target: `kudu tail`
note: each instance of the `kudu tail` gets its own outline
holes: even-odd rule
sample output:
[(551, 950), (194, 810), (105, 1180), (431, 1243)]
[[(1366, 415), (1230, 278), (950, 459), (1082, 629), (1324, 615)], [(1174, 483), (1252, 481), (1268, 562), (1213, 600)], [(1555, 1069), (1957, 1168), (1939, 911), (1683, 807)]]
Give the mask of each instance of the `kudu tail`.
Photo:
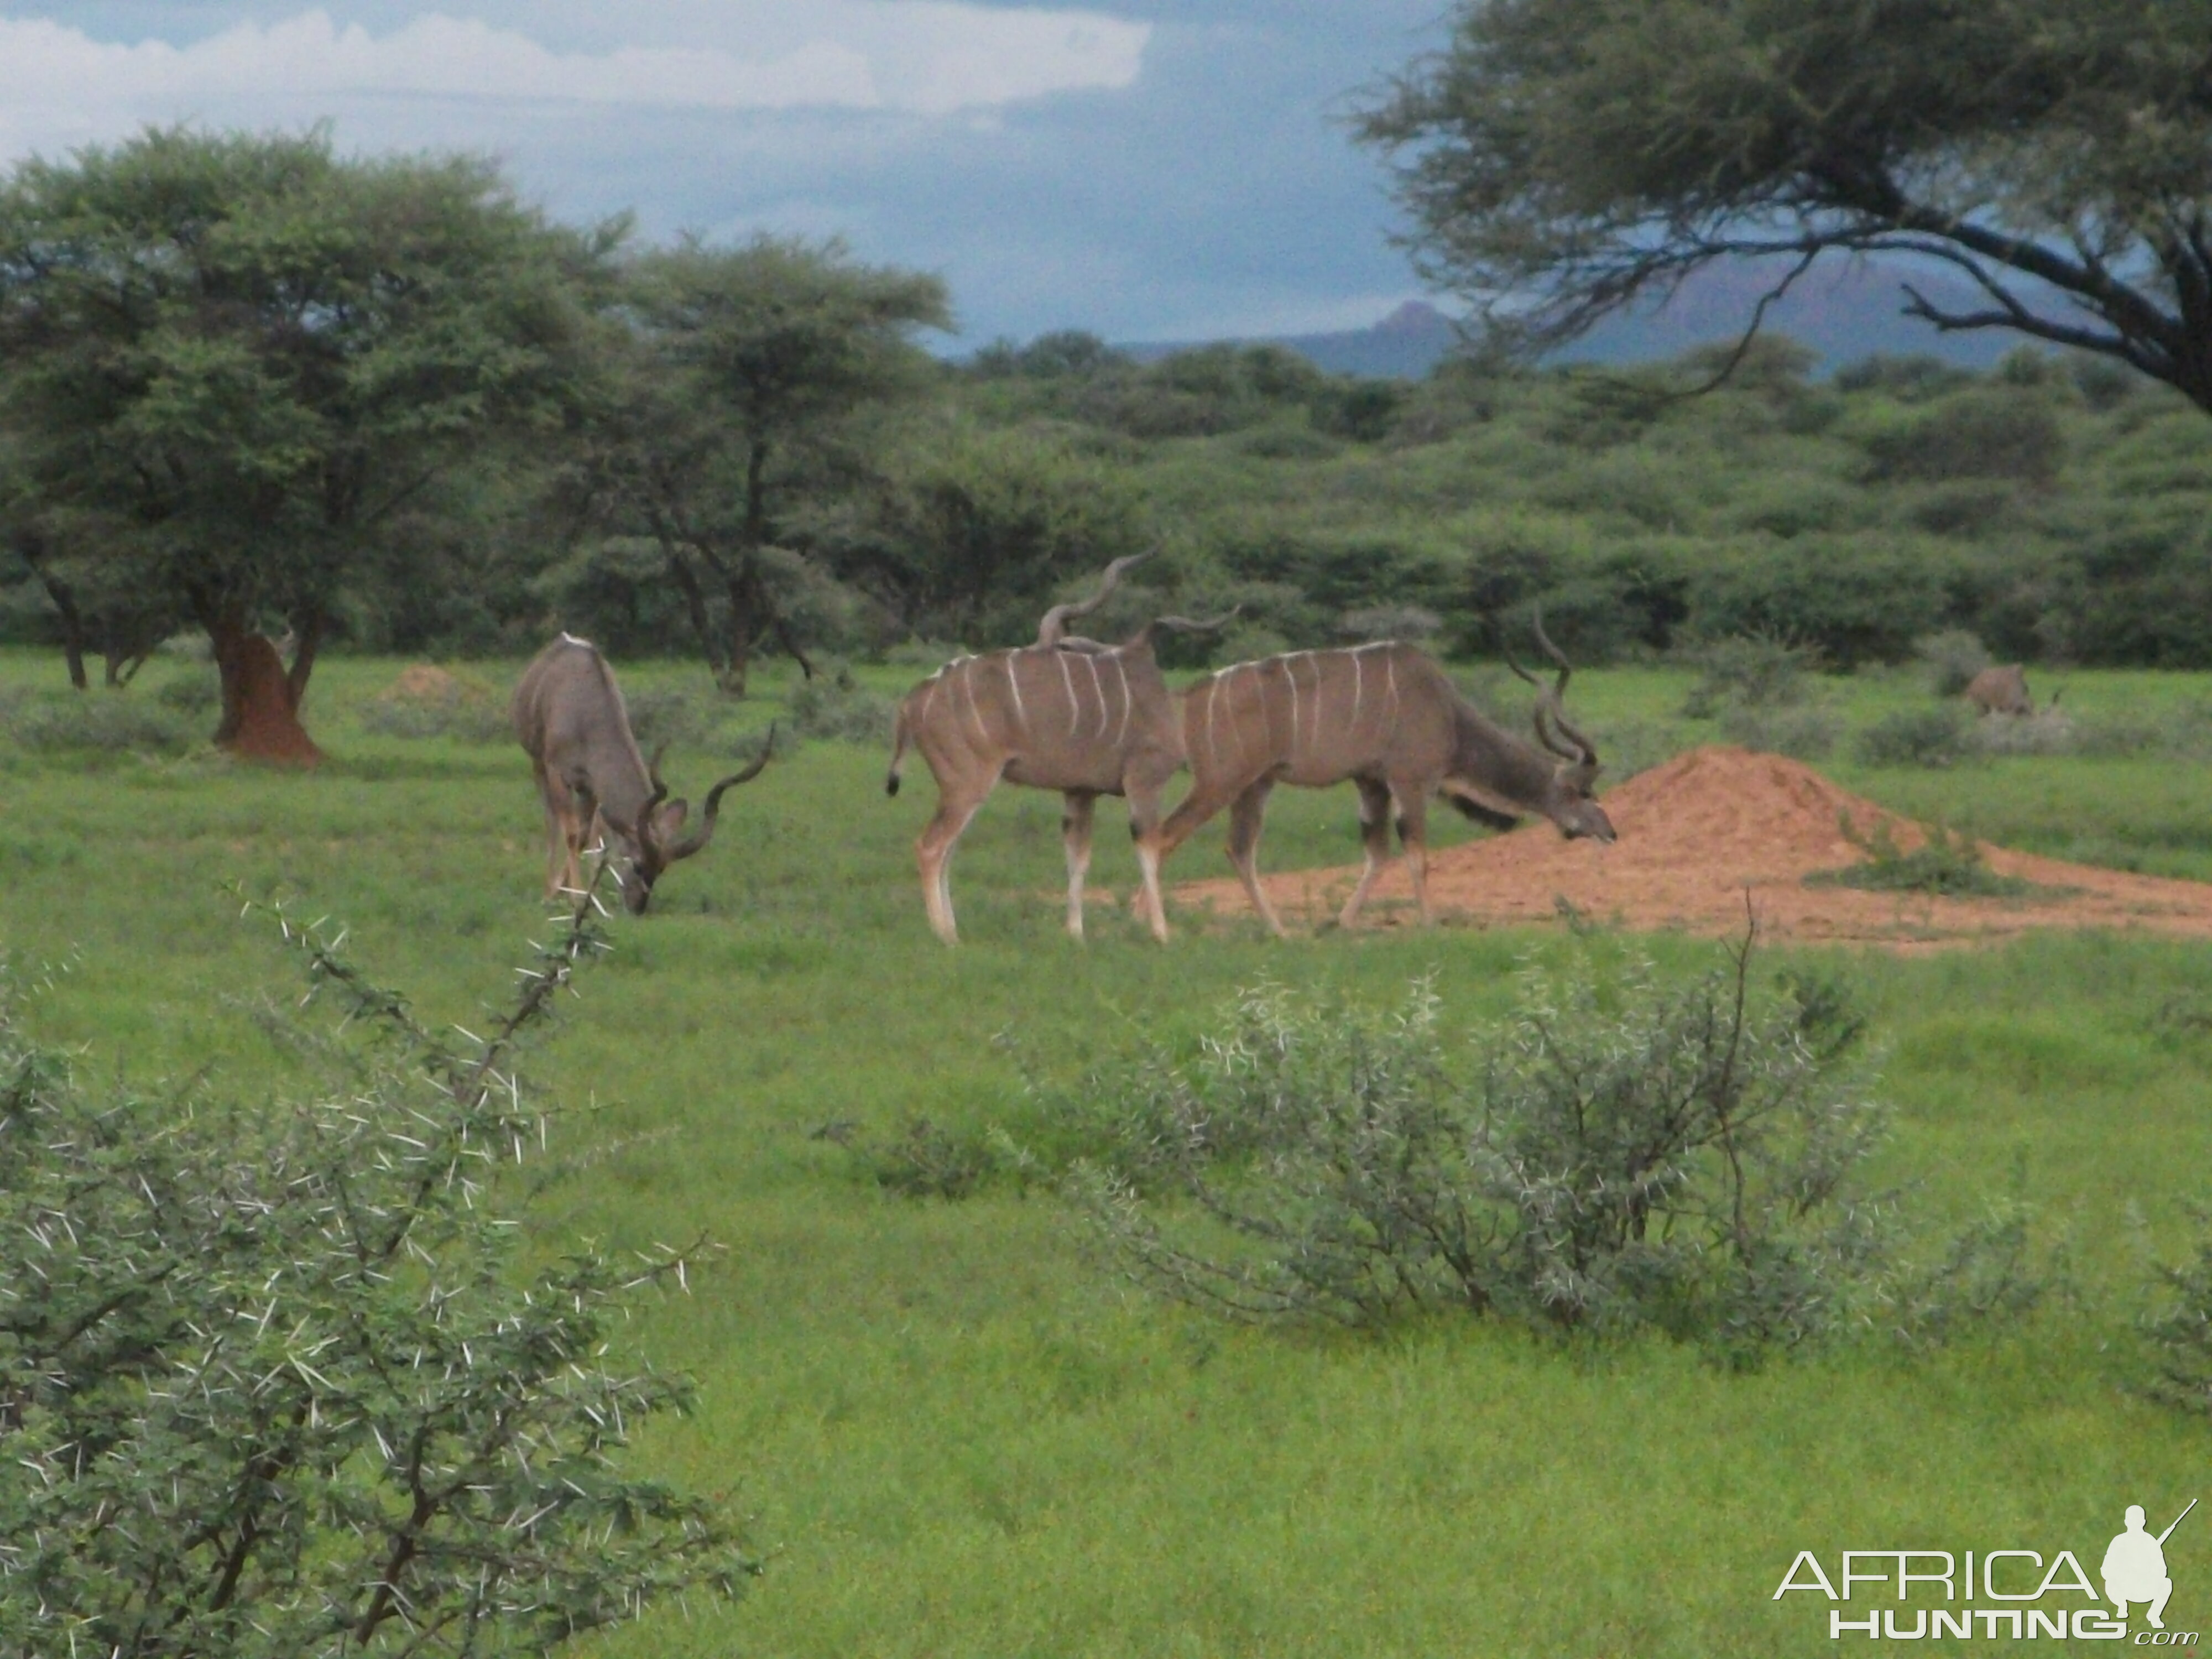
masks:
[(906, 708), (902, 702), (896, 715), (893, 750), (884, 786), (886, 795), (896, 797), (899, 793), (902, 781), (901, 772), (903, 758), (909, 743), (909, 731)]

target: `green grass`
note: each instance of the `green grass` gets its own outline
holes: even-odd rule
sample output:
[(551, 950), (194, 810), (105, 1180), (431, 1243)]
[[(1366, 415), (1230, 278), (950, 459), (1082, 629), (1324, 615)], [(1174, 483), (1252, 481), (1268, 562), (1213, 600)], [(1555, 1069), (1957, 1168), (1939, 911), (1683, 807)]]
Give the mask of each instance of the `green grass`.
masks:
[[(1057, 798), (1002, 789), (975, 822), (954, 870), (965, 946), (943, 950), (925, 927), (909, 846), (934, 797), (921, 768), (887, 801), (878, 749), (815, 741), (729, 799), (716, 845), (665, 878), (648, 919), (616, 923), (617, 944), (534, 1073), (568, 1106), (531, 1213), (548, 1249), (581, 1231), (618, 1243), (712, 1232), (727, 1255), (634, 1328), (641, 1352), (700, 1376), (702, 1413), (653, 1434), (643, 1456), (750, 1512), (770, 1572), (739, 1607), (667, 1611), (591, 1649), (607, 1655), (1785, 1655), (1824, 1650), (1823, 1602), (1768, 1598), (1797, 1550), (2069, 1547), (2092, 1565), (2129, 1502), (2169, 1517), (2197, 1489), (2212, 1431), (2130, 1395), (2148, 1234), (2173, 1256), (2211, 1161), (2212, 958), (2198, 945), (2086, 935), (1914, 959), (1805, 951), (1766, 961), (1845, 974), (1870, 1012), (1899, 1123), (1883, 1166), (1923, 1214), (1967, 1217), (2021, 1165), (2049, 1231), (2069, 1240), (2081, 1293), (2018, 1328), (1915, 1358), (1877, 1345), (1734, 1376), (1658, 1342), (1576, 1356), (1506, 1329), (1448, 1320), (1381, 1338), (1229, 1328), (1140, 1298), (1105, 1276), (1049, 1194), (999, 1186), (957, 1204), (888, 1194), (814, 1127), (844, 1120), (888, 1139), (917, 1115), (961, 1130), (1036, 1122), (1002, 1033), (1056, 1079), (1139, 1038), (1194, 1042), (1234, 988), (1264, 975), (1390, 999), (1425, 970), (1462, 1023), (1504, 1007), (1517, 961), (1584, 948), (1565, 930), (1389, 930), (1272, 943), (1245, 925), (1183, 931), (1165, 951), (1102, 896), (1087, 949), (1061, 937)], [(357, 955), (433, 1017), (470, 1022), (540, 923), (541, 823), (526, 762), (510, 744), (371, 736), (358, 713), (399, 665), (337, 659), (319, 670), (306, 714), (332, 761), (313, 776), (240, 769), (220, 757), (29, 754), (0, 743), (9, 830), (0, 848), (0, 935), (12, 954), (74, 964), (34, 1017), (43, 1033), (143, 1076), (202, 1067), (248, 1098), (295, 1081), (255, 1029), (253, 1004), (296, 994), (286, 965), (221, 892), (231, 880), (349, 923)], [(1833, 767), (1849, 787), (2002, 844), (2212, 878), (2212, 789), (2198, 766), (2163, 760), (2012, 759), (1936, 775)], [(1273, 870), (1352, 860), (1358, 842), (1347, 792), (1277, 793), (1261, 859)], [(1710, 728), (1677, 719), (1686, 674), (1628, 671), (1576, 676), (1577, 714), (1693, 741)], [(770, 673), (762, 698), (670, 751), (671, 781), (695, 792), (775, 714), (788, 680)], [(2078, 674), (2066, 705), (2183, 705), (2212, 689), (2203, 677)], [(2212, 1623), (2212, 1530), (2172, 1541), (2175, 1629)], [(1901, 674), (1838, 683), (1855, 725), (1924, 695)], [(1113, 812), (1102, 812), (1095, 883), (1125, 895), (1135, 874)], [(59, 681), (52, 659), (3, 654), (0, 691)], [(1170, 873), (1226, 872), (1212, 826)], [(694, 668), (625, 668), (629, 686), (704, 685)], [(1662, 935), (1647, 944), (1664, 964), (1703, 963), (1709, 947)], [(879, 690), (917, 677), (869, 670)]]

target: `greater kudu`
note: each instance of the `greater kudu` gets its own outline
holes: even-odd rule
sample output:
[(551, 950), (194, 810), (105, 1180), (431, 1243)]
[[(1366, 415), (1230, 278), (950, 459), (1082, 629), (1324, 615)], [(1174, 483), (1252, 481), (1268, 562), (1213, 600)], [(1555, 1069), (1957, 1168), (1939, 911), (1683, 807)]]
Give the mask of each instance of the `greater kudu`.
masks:
[(909, 744), (921, 753), (939, 786), (939, 805), (916, 842), (917, 858), (931, 926), (945, 944), (958, 942), (948, 878), (951, 854), (966, 826), (1000, 780), (1063, 792), (1062, 824), (1068, 872), (1066, 928), (1079, 940), (1083, 935), (1083, 901), (1096, 799), (1102, 794), (1127, 796), (1143, 884), (1140, 910), (1156, 938), (1165, 941), (1167, 927), (1158, 887), (1160, 796), (1185, 759), (1176, 705), (1155, 659), (1152, 635), (1156, 628), (1200, 629), (1218, 624), (1159, 617), (1117, 646), (1068, 635), (1067, 622), (1096, 609), (1115, 587), (1124, 572), (1149, 554), (1115, 560), (1091, 599), (1053, 607), (1033, 645), (956, 659), (912, 690), (899, 706), (885, 791), (898, 793), (903, 757)]
[(1613, 826), (1590, 793), (1600, 765), (1594, 746), (1565, 718), (1560, 703), (1571, 670), (1538, 623), (1538, 636), (1560, 668), (1556, 687), (1540, 690), (1534, 721), (1545, 753), (1496, 726), (1459, 694), (1436, 661), (1414, 647), (1389, 641), (1341, 649), (1291, 653), (1226, 667), (1189, 688), (1182, 696), (1184, 738), (1194, 780), (1192, 791), (1169, 817), (1160, 836), (1164, 857), (1226, 805), (1231, 811), (1227, 850), (1255, 908), (1279, 937), (1284, 930), (1258, 879), (1255, 859), (1267, 796), (1278, 782), (1318, 788), (1351, 781), (1358, 786), (1365, 865), (1340, 915), (1340, 926), (1352, 927), (1388, 852), (1394, 812), (1423, 924), (1431, 920), (1425, 884), (1425, 809), (1429, 796), (1440, 793), (1467, 816), (1505, 829), (1529, 812), (1549, 817), (1567, 836), (1614, 840)]
[(756, 777), (769, 759), (774, 733), (750, 766), (717, 782), (708, 794), (700, 827), (689, 836), (681, 834), (690, 810), (686, 799), (667, 800), (668, 788), (659, 774), (659, 751), (649, 763), (640, 750), (611, 669), (592, 644), (564, 633), (528, 665), (513, 697), (512, 717), (520, 742), (530, 756), (544, 807), (548, 839), (547, 895), (580, 885), (580, 860), (586, 849), (611, 836), (617, 880), (626, 908), (634, 915), (646, 911), (654, 882), (669, 865), (700, 852), (712, 838), (724, 793)]

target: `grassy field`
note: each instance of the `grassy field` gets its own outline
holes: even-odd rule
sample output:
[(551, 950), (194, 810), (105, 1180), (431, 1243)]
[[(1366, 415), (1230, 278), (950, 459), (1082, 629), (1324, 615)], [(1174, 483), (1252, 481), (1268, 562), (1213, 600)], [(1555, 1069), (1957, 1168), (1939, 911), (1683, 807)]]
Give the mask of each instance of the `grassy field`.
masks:
[[(617, 945), (535, 1072), (569, 1108), (530, 1204), (541, 1237), (643, 1242), (710, 1231), (728, 1250), (689, 1297), (658, 1306), (634, 1328), (641, 1352), (702, 1379), (702, 1413), (653, 1434), (642, 1455), (748, 1513), (770, 1571), (738, 1607), (670, 1609), (591, 1650), (610, 1655), (1783, 1655), (1825, 1650), (1825, 1601), (1770, 1596), (1796, 1552), (1892, 1547), (2073, 1549), (2092, 1569), (2130, 1502), (2168, 1518), (2198, 1492), (2212, 1432), (2134, 1394), (2154, 1254), (2179, 1256), (2212, 1158), (2212, 954), (2183, 944), (2071, 936), (1909, 961), (1828, 953), (1872, 1016), (1898, 1124), (1884, 1162), (1927, 1212), (1967, 1216), (2021, 1167), (2047, 1235), (2068, 1243), (2075, 1290), (2023, 1324), (1916, 1356), (1876, 1342), (1735, 1376), (1658, 1341), (1567, 1352), (1500, 1327), (1442, 1321), (1379, 1337), (1225, 1327), (1116, 1285), (1049, 1191), (1000, 1187), (956, 1203), (889, 1194), (818, 1127), (1036, 1126), (1007, 1037), (1046, 1075), (1066, 1078), (1146, 1035), (1188, 1043), (1237, 988), (1264, 975), (1389, 1000), (1427, 971), (1462, 1024), (1504, 1007), (1516, 963), (1587, 948), (1562, 931), (1402, 930), (1273, 943), (1238, 925), (1153, 947), (1118, 904), (1097, 903), (1087, 949), (1060, 934), (1058, 799), (1009, 788), (984, 809), (954, 869), (965, 946), (947, 952), (925, 927), (909, 845), (933, 798), (922, 769), (888, 802), (878, 747), (813, 740), (728, 802), (717, 844), (666, 878), (649, 918), (617, 923)], [(219, 1086), (250, 1096), (287, 1082), (252, 1016), (297, 987), (222, 889), (234, 880), (350, 924), (356, 955), (434, 1017), (469, 1021), (539, 925), (540, 818), (526, 761), (510, 742), (377, 736), (362, 719), (398, 664), (335, 659), (319, 671), (307, 714), (331, 761), (312, 776), (243, 769), (202, 750), (166, 758), (0, 747), (9, 830), (0, 856), (0, 939), (13, 955), (72, 964), (37, 1026), (138, 1076), (213, 1066)], [(2169, 757), (2014, 759), (1938, 772), (1831, 765), (1847, 786), (2007, 844), (2150, 872), (2212, 880), (2212, 769)], [(1682, 673), (1628, 669), (1577, 677), (1577, 710), (1652, 753), (1707, 735), (1679, 716)], [(1278, 793), (1262, 858), (1273, 869), (1350, 860), (1357, 850), (1348, 793)], [(2065, 700), (2079, 718), (2187, 710), (2212, 690), (2203, 676), (2076, 674)], [(679, 790), (747, 748), (790, 684), (772, 674), (762, 697), (670, 755)], [(2172, 1628), (2212, 1626), (2212, 1522), (2172, 1541)], [(1837, 683), (1839, 708), (1856, 725), (1926, 698), (1899, 673)], [(0, 694), (35, 700), (59, 679), (51, 658), (0, 655)], [(1120, 895), (1134, 876), (1109, 804), (1093, 879)], [(1170, 873), (1221, 873), (1218, 829), (1208, 829)], [(704, 683), (696, 669), (625, 669), (632, 691)], [(1703, 965), (1711, 947), (1663, 936), (1648, 946), (1670, 969)], [(199, 671), (161, 661), (130, 696)], [(516, 665), (474, 669), (503, 693)]]

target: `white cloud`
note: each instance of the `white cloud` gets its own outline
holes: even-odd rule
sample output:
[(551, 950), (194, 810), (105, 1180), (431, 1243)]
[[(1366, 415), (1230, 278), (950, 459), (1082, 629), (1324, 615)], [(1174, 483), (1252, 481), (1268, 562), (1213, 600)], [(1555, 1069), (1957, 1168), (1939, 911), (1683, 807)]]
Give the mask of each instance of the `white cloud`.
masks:
[(520, 29), (425, 12), (380, 37), (314, 9), (268, 26), (243, 25), (189, 44), (103, 42), (50, 18), (0, 18), (0, 155), (46, 151), (128, 132), (144, 122), (195, 117), (252, 125), (366, 99), (413, 99), (720, 111), (827, 108), (935, 115), (980, 111), (1065, 91), (1127, 88), (1139, 74), (1150, 26), (1086, 10), (1001, 9), (943, 0), (750, 0), (725, 12), (725, 25), (757, 21), (757, 30), (717, 30), (777, 45), (750, 54), (711, 43), (625, 46), (599, 52), (555, 51)]

